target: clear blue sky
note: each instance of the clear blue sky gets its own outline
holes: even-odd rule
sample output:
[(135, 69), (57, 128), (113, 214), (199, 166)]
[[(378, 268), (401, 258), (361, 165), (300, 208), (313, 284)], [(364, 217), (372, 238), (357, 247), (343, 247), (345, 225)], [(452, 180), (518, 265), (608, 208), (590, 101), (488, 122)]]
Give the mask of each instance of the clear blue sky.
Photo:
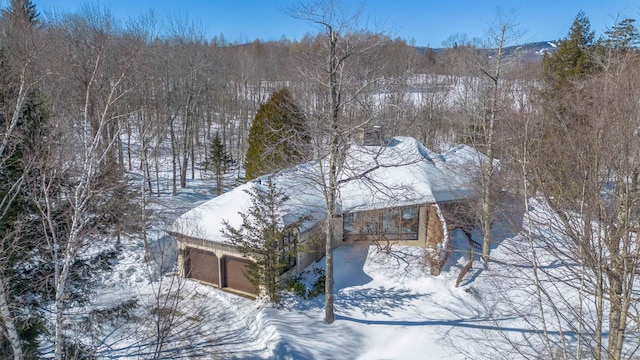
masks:
[[(447, 38), (456, 33), (466, 34), (468, 38), (483, 38), (495, 15), (495, 9), (500, 8), (505, 12), (516, 9), (518, 27), (526, 32), (520, 43), (564, 38), (577, 12), (583, 10), (591, 21), (592, 29), (599, 35), (614, 23), (614, 19), (630, 17), (640, 19), (640, 0), (484, 0), (377, 0), (353, 1), (345, 0), (346, 4), (364, 4), (362, 16), (371, 26), (380, 29), (380, 22), (389, 35), (415, 41), (416, 45), (423, 46), (440, 47)], [(287, 17), (278, 10), (296, 0), (89, 0), (31, 0), (45, 17), (55, 13), (67, 13), (76, 11), (84, 4), (97, 4), (110, 10), (116, 19), (124, 21), (131, 17), (136, 17), (152, 9), (160, 20), (165, 21), (176, 14), (197, 24), (207, 38), (223, 33), (228, 41), (247, 42), (255, 39), (268, 40), (278, 40), (284, 35), (291, 40), (300, 39), (306, 32), (315, 33), (315, 29), (305, 22)], [(6, 6), (10, 0), (0, 0), (1, 6)]]

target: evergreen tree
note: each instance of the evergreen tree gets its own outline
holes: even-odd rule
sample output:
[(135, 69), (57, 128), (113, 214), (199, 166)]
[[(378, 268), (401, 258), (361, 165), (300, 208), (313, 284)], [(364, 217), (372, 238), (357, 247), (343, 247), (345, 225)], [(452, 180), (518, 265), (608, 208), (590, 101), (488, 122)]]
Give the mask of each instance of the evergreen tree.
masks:
[(265, 186), (257, 182), (247, 193), (251, 196), (251, 206), (246, 213), (239, 213), (243, 220), (240, 229), (233, 228), (226, 220), (223, 235), (233, 242), (241, 254), (252, 260), (245, 275), (257, 289), (265, 294), (272, 303), (279, 303), (283, 286), (279, 276), (295, 264), (295, 259), (297, 252), (295, 231), (304, 218), (299, 219), (293, 223), (283, 225), (283, 218), (284, 214), (283, 207), (289, 197), (274, 184), (270, 176)]
[(31, 192), (25, 181), (33, 176), (30, 172), (34, 159), (32, 151), (41, 138), (44, 120), (48, 117), (42, 94), (36, 90), (25, 93), (20, 80), (13, 70), (6, 55), (9, 51), (13, 52), (14, 42), (33, 29), (38, 17), (35, 7), (29, 0), (12, 0), (9, 7), (2, 10), (3, 21), (2, 44), (0, 51), (0, 123), (6, 131), (1, 135), (3, 147), (0, 151), (0, 255), (0, 319), (0, 357), (17, 359), (36, 358), (38, 354), (38, 345), (37, 338), (46, 331), (41, 310), (47, 298), (47, 290), (43, 283), (36, 280), (47, 278), (34, 273), (43, 269), (42, 257), (38, 255), (42, 247), (37, 237), (39, 226), (39, 218), (31, 200)]
[(11, 0), (9, 7), (2, 11), (3, 15), (8, 17), (15, 21), (25, 20), (32, 24), (38, 22), (39, 15), (36, 9), (35, 4), (30, 0)]
[(557, 52), (543, 59), (543, 64), (544, 78), (553, 91), (558, 91), (567, 86), (570, 81), (595, 71), (597, 67), (594, 58), (594, 38), (595, 34), (591, 30), (590, 22), (582, 10), (576, 16), (568, 34), (566, 39), (561, 40)]
[(627, 18), (617, 23), (609, 30), (604, 33), (608, 37), (605, 41), (605, 47), (613, 51), (622, 51), (637, 47), (640, 42), (640, 35), (635, 25), (635, 19)]
[[(3, 255), (0, 261), (0, 267), (2, 282), (5, 286), (4, 293), (11, 306), (12, 314), (22, 346), (22, 355), (28, 357), (36, 357), (38, 348), (37, 337), (46, 331), (42, 318), (41, 309), (48, 296), (49, 290), (43, 283), (34, 280), (46, 278), (46, 265), (39, 254), (42, 249), (40, 219), (32, 201), (32, 190), (27, 184), (28, 179), (33, 177), (34, 152), (43, 136), (45, 122), (48, 117), (47, 106), (41, 93), (31, 92), (23, 106), (17, 127), (8, 147), (10, 151), (6, 154), (0, 173), (0, 201), (2, 205), (0, 212), (0, 251)], [(0, 104), (5, 105), (13, 100), (7, 97), (12, 91), (0, 93)], [(8, 355), (9, 345), (4, 338), (0, 344), (2, 354)], [(5, 121), (13, 115), (4, 112), (5, 106), (1, 106), (1, 118)]]
[(228, 170), (228, 166), (232, 159), (220, 137), (219, 132), (216, 132), (212, 142), (208, 159), (205, 167), (207, 171), (211, 170), (214, 172), (216, 183), (216, 194), (219, 195), (222, 193), (222, 175)]
[(248, 147), (245, 159), (246, 180), (251, 180), (262, 175), (277, 171), (302, 161), (307, 152), (307, 146), (310, 140), (307, 132), (304, 115), (295, 103), (288, 89), (282, 88), (271, 95), (267, 102), (261, 105), (253, 121), (248, 138)]
[(576, 185), (571, 170), (576, 159), (556, 156), (568, 142), (574, 140), (576, 135), (586, 131), (590, 131), (580, 110), (572, 106), (576, 98), (583, 98), (592, 96), (582, 88), (583, 80), (600, 70), (598, 55), (603, 48), (594, 42), (595, 34), (591, 29), (589, 20), (583, 12), (579, 12), (576, 16), (566, 38), (561, 40), (557, 52), (543, 59), (543, 79), (547, 85), (541, 95), (545, 111), (544, 116), (546, 120), (541, 126), (540, 142), (537, 144), (539, 156), (546, 159), (549, 165), (541, 176), (545, 181), (553, 196), (563, 196), (569, 199), (575, 199), (580, 190)]

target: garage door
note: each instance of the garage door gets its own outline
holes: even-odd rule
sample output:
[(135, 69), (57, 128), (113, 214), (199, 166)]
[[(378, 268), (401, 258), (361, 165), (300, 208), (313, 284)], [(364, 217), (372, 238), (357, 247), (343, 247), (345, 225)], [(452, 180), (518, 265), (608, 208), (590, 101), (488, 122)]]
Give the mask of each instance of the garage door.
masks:
[(214, 285), (219, 286), (219, 264), (218, 257), (213, 253), (193, 248), (186, 248), (184, 255), (185, 263), (184, 261), (186, 277), (202, 281)]
[(255, 288), (251, 283), (245, 274), (247, 273), (248, 267), (248, 261), (244, 259), (231, 257), (225, 256), (227, 257), (223, 257), (224, 261), (225, 277), (225, 286), (237, 290), (252, 294), (256, 294), (257, 292)]

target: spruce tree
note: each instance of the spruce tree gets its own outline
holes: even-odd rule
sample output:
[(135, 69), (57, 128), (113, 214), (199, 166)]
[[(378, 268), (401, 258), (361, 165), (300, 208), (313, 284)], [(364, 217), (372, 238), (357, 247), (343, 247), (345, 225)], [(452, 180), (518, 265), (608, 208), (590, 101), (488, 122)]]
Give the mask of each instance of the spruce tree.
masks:
[(272, 303), (279, 303), (283, 286), (280, 277), (290, 267), (296, 263), (292, 261), (297, 254), (295, 230), (305, 218), (301, 217), (296, 221), (287, 225), (283, 225), (283, 206), (289, 198), (282, 190), (277, 188), (270, 176), (266, 185), (257, 183), (247, 192), (251, 198), (251, 206), (246, 213), (239, 213), (243, 220), (240, 229), (233, 228), (226, 220), (223, 235), (231, 240), (241, 254), (252, 260), (245, 275), (256, 288), (267, 296)]
[[(32, 200), (33, 189), (27, 184), (28, 179), (34, 178), (34, 153), (44, 135), (44, 127), (48, 114), (46, 102), (39, 92), (31, 92), (22, 108), (18, 124), (9, 145), (10, 150), (4, 159), (0, 173), (0, 198), (2, 205), (0, 209), (0, 251), (3, 255), (0, 264), (2, 282), (5, 286), (4, 292), (11, 305), (12, 314), (22, 346), (22, 355), (35, 358), (38, 346), (37, 339), (46, 329), (42, 320), (41, 308), (50, 295), (50, 289), (41, 282), (33, 280), (45, 278), (48, 266), (38, 254), (43, 248), (44, 243), (40, 237), (41, 229), (40, 218)], [(10, 91), (0, 93), (0, 117), (4, 120), (13, 116), (4, 111), (6, 103), (11, 102)], [(7, 354), (9, 346), (4, 337), (0, 343), (2, 354)]]
[(43, 123), (47, 113), (42, 94), (35, 90), (27, 93), (23, 101), (20, 101), (21, 85), (4, 52), (12, 50), (11, 40), (31, 30), (37, 22), (38, 15), (31, 0), (12, 0), (9, 7), (1, 10), (4, 22), (2, 47), (0, 49), (0, 123), (6, 131), (1, 135), (3, 144), (0, 154), (0, 254), (0, 284), (2, 288), (0, 298), (1, 329), (0, 344), (0, 357), (18, 359), (38, 357), (38, 345), (37, 338), (46, 331), (41, 310), (48, 298), (49, 290), (39, 279), (46, 279), (46, 263), (43, 267), (42, 257), (36, 255), (42, 248), (42, 244), (37, 237), (40, 223), (34, 205), (31, 200), (31, 190), (26, 184), (27, 180), (32, 177), (30, 170), (34, 159), (32, 150), (42, 137)]
[(582, 98), (590, 96), (589, 92), (585, 93), (581, 84), (587, 77), (598, 72), (600, 68), (597, 56), (602, 48), (594, 41), (595, 35), (591, 28), (589, 20), (583, 12), (579, 12), (576, 16), (565, 39), (561, 40), (557, 52), (543, 59), (543, 78), (546, 85), (541, 94), (544, 105), (546, 122), (542, 124), (538, 151), (541, 157), (546, 158), (549, 165), (542, 176), (552, 196), (563, 196), (570, 202), (578, 195), (580, 190), (576, 183), (571, 170), (576, 159), (554, 155), (561, 152), (566, 143), (574, 140), (575, 135), (588, 130), (584, 115), (571, 105), (575, 98)]
[(595, 33), (591, 31), (590, 21), (587, 16), (581, 11), (576, 16), (566, 38), (560, 41), (560, 44), (556, 53), (544, 58), (543, 63), (544, 79), (553, 91), (560, 91), (568, 85), (571, 80), (574, 80), (584, 75), (594, 72), (597, 68), (594, 56), (595, 47), (594, 40)]
[(303, 161), (307, 151), (307, 145), (310, 139), (307, 133), (304, 114), (295, 103), (288, 89), (282, 88), (272, 94), (266, 103), (261, 104), (252, 124), (248, 138), (248, 148), (245, 159), (246, 180), (251, 180), (262, 175), (277, 171)]
[(214, 172), (216, 183), (216, 194), (219, 195), (222, 193), (222, 176), (228, 169), (228, 165), (232, 159), (220, 137), (219, 132), (216, 132), (212, 142), (208, 159), (206, 165), (206, 171), (210, 170)]
[(29, 23), (34, 24), (38, 22), (39, 15), (36, 9), (36, 7), (31, 0), (11, 0), (8, 8), (2, 10), (3, 16), (7, 16), (14, 21), (20, 21), (25, 20)]

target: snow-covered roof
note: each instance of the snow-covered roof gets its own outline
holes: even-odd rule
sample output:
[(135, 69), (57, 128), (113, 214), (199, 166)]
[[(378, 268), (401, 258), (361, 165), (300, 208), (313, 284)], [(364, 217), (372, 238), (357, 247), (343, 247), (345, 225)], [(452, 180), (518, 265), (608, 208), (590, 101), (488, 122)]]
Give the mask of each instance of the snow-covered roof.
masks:
[[(395, 137), (389, 141), (388, 146), (352, 146), (348, 159), (341, 174), (341, 179), (356, 178), (347, 182), (340, 189), (340, 208), (342, 212), (359, 211), (399, 206), (457, 200), (475, 196), (470, 181), (475, 171), (470, 170), (475, 168), (468, 160), (477, 162), (480, 154), (472, 148), (467, 147), (471, 151), (438, 154), (430, 150), (414, 138), (408, 137)], [(472, 153), (476, 154), (474, 159)]]
[[(465, 199), (475, 196), (471, 180), (477, 172), (478, 165), (487, 158), (471, 147), (461, 145), (443, 154), (434, 153), (415, 139), (408, 137), (394, 137), (384, 146), (367, 146), (351, 145), (340, 170), (337, 206), (340, 213)], [(325, 203), (320, 174), (326, 173), (325, 162), (304, 164), (253, 180), (215, 198), (189, 211), (178, 218), (171, 227), (170, 231), (192, 237), (222, 243), (230, 242), (222, 234), (223, 220), (238, 229), (243, 221), (239, 213), (246, 212), (252, 204), (247, 190), (256, 189), (260, 191), (266, 189), (268, 176), (278, 188), (283, 190), (290, 198), (284, 205), (284, 222), (289, 223), (303, 215), (312, 218), (303, 227), (308, 227), (324, 218)]]

